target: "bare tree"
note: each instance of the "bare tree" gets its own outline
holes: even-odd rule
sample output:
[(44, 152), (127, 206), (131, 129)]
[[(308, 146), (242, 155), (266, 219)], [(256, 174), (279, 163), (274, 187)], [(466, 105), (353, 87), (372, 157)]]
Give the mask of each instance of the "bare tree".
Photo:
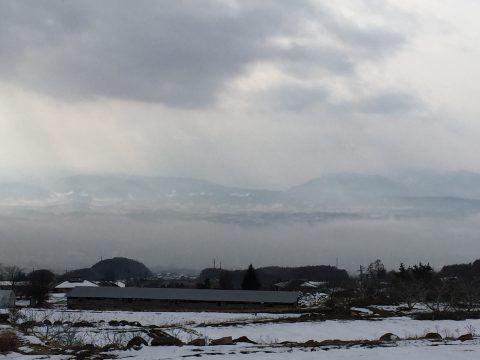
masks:
[(30, 284), (27, 290), (29, 297), (34, 300), (36, 305), (42, 305), (45, 301), (47, 297), (48, 292), (50, 288), (53, 284), (55, 276), (51, 271), (44, 269), (31, 272), (28, 277)]
[(397, 272), (392, 272), (390, 276), (392, 283), (391, 295), (392, 295), (394, 299), (406, 304), (410, 311), (416, 304), (426, 299), (427, 294), (432, 281), (434, 278), (433, 270), (429, 264), (422, 264), (421, 262), (417, 265), (411, 266), (407, 268), (402, 262)]
[(7, 281), (10, 281), (12, 290), (14, 289), (16, 284), (24, 274), (21, 268), (17, 266), (6, 266), (4, 270), (5, 277)]
[(463, 302), (466, 312), (478, 311), (480, 300), (480, 292), (479, 288), (480, 284), (480, 279), (476, 278), (471, 281), (465, 281), (463, 284), (464, 289), (463, 294)]

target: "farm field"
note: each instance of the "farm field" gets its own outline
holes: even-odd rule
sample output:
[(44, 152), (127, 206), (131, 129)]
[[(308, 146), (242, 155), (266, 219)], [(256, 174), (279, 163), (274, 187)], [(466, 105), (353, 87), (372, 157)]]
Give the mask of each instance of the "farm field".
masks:
[[(371, 319), (310, 321), (297, 314), (186, 312), (68, 311), (62, 309), (36, 310), (25, 308), (18, 314), (24, 322), (30, 322), (32, 327), (25, 335), (17, 331), (23, 344), (18, 351), (0, 355), (0, 359), (80, 359), (87, 349), (98, 349), (84, 358), (101, 359), (107, 358), (130, 359), (175, 359), (193, 357), (205, 359), (405, 359), (476, 359), (480, 353), (480, 339), (476, 335), (480, 325), (480, 320), (466, 320), (462, 321), (442, 320), (436, 321), (414, 320), (406, 316)], [(216, 339), (227, 338), (234, 344), (216, 345), (151, 346), (152, 334), (155, 330), (171, 336), (186, 344), (196, 339), (202, 339), (209, 345)], [(47, 338), (57, 331), (60, 335), (62, 329), (79, 342), (82, 346), (58, 353)], [(148, 345), (126, 348), (127, 343), (134, 337), (142, 337)], [(386, 332), (397, 335), (390, 341), (378, 341)], [(463, 342), (456, 339), (465, 334), (473, 334), (471, 338)], [(430, 332), (440, 335), (441, 339), (425, 339)], [(1, 331), (13, 330), (7, 325), (2, 325)], [(245, 336), (251, 343), (238, 340)]]

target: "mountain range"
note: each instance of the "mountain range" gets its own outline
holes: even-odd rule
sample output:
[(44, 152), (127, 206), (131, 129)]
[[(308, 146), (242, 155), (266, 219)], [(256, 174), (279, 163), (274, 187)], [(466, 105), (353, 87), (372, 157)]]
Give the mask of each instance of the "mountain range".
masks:
[(229, 187), (198, 179), (171, 177), (156, 177), (121, 175), (100, 175), (84, 174), (50, 180), (41, 184), (12, 182), (0, 184), (0, 215), (6, 216), (32, 214), (116, 214), (146, 221), (169, 218), (204, 220), (225, 223), (258, 224), (276, 222), (305, 222), (328, 221), (340, 218), (369, 218), (435, 216), (462, 216), (480, 213), (480, 174), (464, 171), (422, 171), (403, 171), (392, 176), (369, 174), (345, 173), (326, 175), (282, 191), (278, 191)]

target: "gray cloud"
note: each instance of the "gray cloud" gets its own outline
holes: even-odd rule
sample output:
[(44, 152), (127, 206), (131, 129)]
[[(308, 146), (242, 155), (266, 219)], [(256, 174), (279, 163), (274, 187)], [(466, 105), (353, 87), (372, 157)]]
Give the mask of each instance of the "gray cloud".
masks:
[(296, 85), (284, 85), (286, 86), (277, 87), (266, 92), (258, 97), (257, 101), (259, 100), (270, 108), (282, 111), (295, 112), (299, 112), (315, 105), (324, 104), (327, 99), (328, 94), (327, 90), (319, 86), (311, 87)]
[(350, 53), (344, 49), (339, 49), (333, 46), (318, 45), (310, 46), (295, 44), (288, 49), (277, 50), (277, 60), (287, 70), (296, 74), (303, 78), (308, 78), (307, 74), (311, 75), (317, 70), (326, 70), (335, 74), (351, 74), (356, 66)]
[[(2, 54), (0, 61), (0, 79), (40, 92), (62, 98), (77, 99), (94, 99), (103, 97), (163, 103), (175, 107), (202, 107), (211, 104), (227, 83), (245, 70), (246, 65), (260, 61), (277, 61), (292, 69), (309, 68), (313, 71), (317, 68), (335, 72), (351, 72), (354, 66), (354, 57), (367, 50), (361, 57), (390, 51), (404, 42), (402, 35), (384, 28), (357, 26), (337, 16), (322, 5), (306, 0), (293, 2), (283, 1), (243, 1), (228, 3), (211, 0), (202, 2), (176, 1), (147, 1), (140, 3), (107, 0), (100, 2), (17, 1), (0, 3), (0, 50)], [(336, 47), (320, 43), (310, 46), (295, 45), (288, 49), (277, 48), (268, 42), (270, 38), (281, 36), (305, 36), (306, 32), (302, 24), (311, 22), (339, 41), (340, 45)]]
[[(479, 4), (454, 1), (346, 0), (331, 2), (320, 0), (175, 0), (111, 1), (14, 0), (0, 3), (0, 180), (40, 183), (53, 174), (92, 173), (121, 173), (202, 178), (235, 187), (283, 189), (321, 175), (341, 172), (394, 173), (403, 168), (464, 169), (480, 172), (478, 160), (480, 128), (477, 119), (479, 111), (474, 95), (479, 78), (477, 41)], [(49, 216), (26, 214), (17, 219), (9, 202), (0, 217), (0, 262), (69, 266), (91, 265), (100, 256), (126, 256), (157, 264), (204, 267), (215, 256), (228, 266), (327, 263), (339, 257), (342, 264), (351, 264), (353, 269), (378, 257), (395, 266), (401, 261), (431, 261), (437, 264), (471, 260), (471, 253), (479, 249), (478, 232), (477, 200), (426, 199), (395, 203), (400, 212), (388, 212), (385, 218), (354, 218), (345, 213), (336, 221), (323, 221), (330, 213), (301, 213), (297, 205), (282, 210), (284, 200), (269, 203), (276, 213), (261, 214), (263, 202), (249, 214), (202, 211), (202, 216), (170, 220), (162, 213), (151, 221), (118, 215), (116, 205), (111, 215)], [(404, 210), (413, 207), (432, 209), (432, 216), (405, 216)], [(356, 208), (345, 195), (347, 212)], [(337, 200), (327, 211), (339, 209)], [(251, 204), (249, 196), (240, 200)], [(385, 209), (385, 201), (375, 205)]]
[(360, 111), (368, 113), (386, 114), (399, 113), (403, 113), (421, 109), (423, 105), (420, 100), (411, 94), (399, 91), (387, 91), (363, 99), (357, 103), (354, 107)]
[(325, 19), (328, 23), (328, 27), (336, 36), (342, 42), (359, 49), (365, 50), (372, 53), (371, 55), (377, 56), (383, 53), (387, 53), (394, 50), (406, 41), (405, 37), (400, 33), (389, 29), (383, 26), (374, 26), (364, 28), (345, 21), (341, 21), (333, 16), (326, 16)]

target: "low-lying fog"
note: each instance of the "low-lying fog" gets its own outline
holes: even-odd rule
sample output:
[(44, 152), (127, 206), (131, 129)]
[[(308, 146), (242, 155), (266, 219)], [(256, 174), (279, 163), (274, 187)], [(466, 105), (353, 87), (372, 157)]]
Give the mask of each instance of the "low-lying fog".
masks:
[(397, 267), (400, 263), (430, 262), (436, 268), (449, 263), (470, 262), (480, 257), (480, 244), (478, 230), (480, 223), (480, 174), (464, 172), (428, 173), (422, 172), (390, 178), (374, 175), (342, 174), (320, 178), (284, 191), (277, 191), (231, 188), (195, 179), (123, 176), (77, 176), (55, 180), (47, 184), (0, 183), (0, 263), (17, 264), (26, 268), (48, 267), (59, 271), (92, 265), (100, 259), (121, 256), (137, 259), (150, 266), (198, 269), (211, 266), (214, 258), (225, 268), (243, 268), (252, 262), (255, 266), (335, 264), (338, 258), (339, 266), (352, 272), (380, 257), (389, 268)]
[(148, 222), (121, 217), (88, 215), (77, 217), (58, 217), (19, 219), (3, 219), (0, 223), (0, 233), (2, 245), (1, 262), (20, 264), (27, 267), (49, 266), (59, 270), (88, 266), (94, 263), (102, 257), (125, 256), (138, 259), (149, 265), (161, 265), (179, 268), (184, 267), (197, 269), (210, 266), (214, 257), (221, 261), (224, 268), (242, 268), (253, 262), (256, 266), (271, 265), (335, 264), (337, 256), (341, 266), (353, 272), (362, 264), (366, 264), (380, 257), (388, 267), (395, 267), (401, 262), (429, 261), (433, 265), (439, 267), (443, 264), (475, 260), (480, 254), (480, 244), (478, 232), (480, 216), (448, 220), (444, 219), (372, 220), (337, 220), (319, 223), (274, 224), (258, 226), (249, 226), (234, 224), (220, 224), (197, 221)]

